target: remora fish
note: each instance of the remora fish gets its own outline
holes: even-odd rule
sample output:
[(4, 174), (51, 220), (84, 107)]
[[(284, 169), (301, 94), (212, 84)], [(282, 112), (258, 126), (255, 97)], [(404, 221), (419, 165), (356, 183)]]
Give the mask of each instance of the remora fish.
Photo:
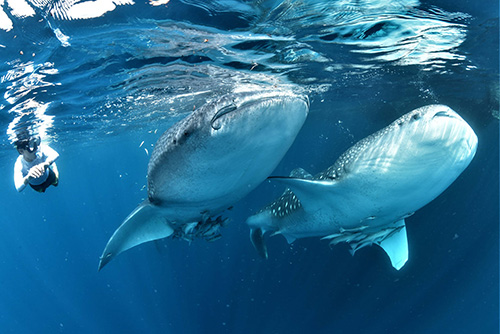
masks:
[(415, 110), (401, 117), (385, 128), (360, 141), (341, 155), (335, 164), (314, 177), (301, 169), (294, 170), (289, 177), (271, 177), (288, 187), (282, 196), (257, 214), (248, 218), (247, 223), (251, 229), (251, 241), (261, 256), (267, 259), (267, 250), (262, 236), (267, 230), (282, 235), (291, 243), (298, 238), (317, 236), (330, 240), (330, 245), (348, 241), (353, 252), (367, 245), (376, 244), (382, 247), (389, 257), (394, 268), (399, 269), (408, 261), (408, 249), (405, 223), (404, 219), (431, 201), (444, 191), (462, 172), (469, 165), (475, 154), (478, 140), (473, 130), (460, 116), (445, 105), (429, 105)]
[(226, 95), (216, 101), (208, 103), (171, 127), (157, 141), (148, 165), (148, 198), (131, 213), (114, 233), (108, 242), (100, 259), (99, 270), (121, 252), (145, 242), (172, 236), (190, 240), (195, 237), (203, 237), (209, 240), (219, 238), (218, 229), (226, 221), (216, 216), (246, 195), (270, 175), (291, 145), (308, 115), (309, 105), (307, 97), (283, 90), (269, 89)]

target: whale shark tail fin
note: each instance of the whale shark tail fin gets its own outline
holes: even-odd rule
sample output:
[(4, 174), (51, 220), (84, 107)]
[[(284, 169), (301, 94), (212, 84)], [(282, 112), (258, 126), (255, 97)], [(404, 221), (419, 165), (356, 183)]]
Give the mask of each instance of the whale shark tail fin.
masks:
[(174, 231), (161, 214), (159, 208), (146, 200), (136, 208), (124, 221), (121, 225), (114, 233), (109, 240), (101, 256), (98, 269), (101, 269), (116, 256), (122, 252), (145, 242), (151, 241), (167, 237), (173, 234)]
[(262, 229), (260, 228), (254, 228), (250, 230), (250, 238), (252, 243), (254, 247), (257, 251), (259, 255), (260, 256), (265, 259), (268, 259), (267, 247), (264, 240), (264, 233)]

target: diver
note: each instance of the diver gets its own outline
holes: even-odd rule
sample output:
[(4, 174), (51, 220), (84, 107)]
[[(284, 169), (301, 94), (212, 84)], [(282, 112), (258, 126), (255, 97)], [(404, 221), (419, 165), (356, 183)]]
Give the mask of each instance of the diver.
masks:
[(14, 178), (15, 186), (18, 192), (22, 191), (29, 184), (36, 192), (44, 192), (50, 185), (57, 186), (59, 179), (59, 174), (55, 160), (60, 156), (57, 152), (46, 144), (41, 144), (40, 136), (31, 136), (27, 134), (18, 137), (14, 144), (19, 154), (14, 167)]

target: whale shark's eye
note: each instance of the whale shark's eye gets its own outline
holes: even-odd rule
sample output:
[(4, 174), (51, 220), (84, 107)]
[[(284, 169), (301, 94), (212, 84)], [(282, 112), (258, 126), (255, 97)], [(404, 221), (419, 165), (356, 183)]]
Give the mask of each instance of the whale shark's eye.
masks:
[(417, 120), (421, 118), (421, 115), (417, 113), (418, 114), (414, 114), (411, 119), (413, 120)]

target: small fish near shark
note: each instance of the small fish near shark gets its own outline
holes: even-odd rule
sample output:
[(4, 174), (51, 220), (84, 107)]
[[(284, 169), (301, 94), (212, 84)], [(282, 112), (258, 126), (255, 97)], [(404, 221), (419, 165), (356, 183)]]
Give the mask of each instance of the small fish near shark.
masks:
[(218, 229), (226, 223), (219, 214), (249, 193), (270, 175), (290, 147), (306, 119), (309, 109), (309, 102), (307, 96), (274, 86), (228, 94), (206, 104), (168, 129), (157, 141), (149, 161), (147, 174), (148, 198), (127, 217), (110, 238), (100, 259), (99, 270), (121, 252), (143, 243), (171, 236), (191, 240), (197, 237), (214, 240), (220, 236)]
[(350, 244), (352, 255), (359, 249), (372, 244), (378, 245), (387, 253), (394, 268), (400, 270), (408, 260), (408, 248), (405, 219), (434, 199), (453, 183), (469, 164), (475, 155), (478, 139), (471, 127), (452, 109), (443, 105), (429, 105), (411, 111), (381, 130), (360, 141), (343, 153), (332, 166), (314, 176), (301, 169), (294, 170), (289, 177), (270, 177), (274, 181), (280, 182), (287, 187), (283, 195), (259, 212), (247, 219), (252, 243), (262, 257), (268, 257), (264, 236), (266, 232), (283, 235), (290, 244), (297, 238), (320, 237), (330, 241), (331, 246), (345, 241)]

